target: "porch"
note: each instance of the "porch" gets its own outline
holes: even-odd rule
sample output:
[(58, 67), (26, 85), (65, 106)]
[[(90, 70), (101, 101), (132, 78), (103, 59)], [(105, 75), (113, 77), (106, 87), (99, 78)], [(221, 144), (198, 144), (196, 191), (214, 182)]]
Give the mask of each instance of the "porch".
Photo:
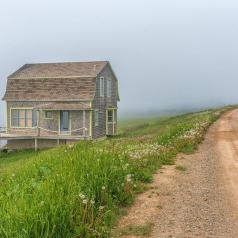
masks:
[(91, 113), (92, 115), (91, 106), (89, 103), (72, 103), (68, 102), (62, 103), (56, 102), (58, 103), (42, 103), (35, 105), (32, 103), (24, 107), (19, 105), (7, 107), (9, 112), (7, 119), (7, 127), (6, 132), (2, 131), (2, 136), (12, 138), (30, 137), (59, 138), (82, 138), (91, 137)]
[[(7, 132), (5, 128), (0, 128), (0, 140), (6, 141), (11, 145), (14, 143), (19, 149), (26, 148), (34, 148), (37, 152), (38, 148), (42, 148), (42, 141), (44, 145), (44, 148), (51, 147), (62, 144), (68, 144), (66, 143), (82, 140), (88, 140), (91, 138), (87, 136), (86, 135), (87, 128), (80, 128), (79, 131), (84, 130), (83, 135), (77, 134), (73, 134), (78, 130), (71, 131), (70, 130), (67, 134), (63, 134), (59, 132), (54, 131), (50, 131), (44, 128), (38, 127), (35, 128), (31, 130), (35, 130), (35, 134), (31, 133), (30, 135), (26, 135), (24, 132), (20, 134), (12, 134)], [(48, 134), (44, 134), (47, 130)]]
[(16, 145), (17, 148), (35, 148), (36, 151), (39, 148), (43, 148), (42, 144), (48, 148), (56, 146), (60, 144), (65, 144), (72, 141), (85, 140), (90, 140), (92, 136), (91, 120), (92, 116), (91, 106), (87, 103), (44, 103), (36, 106), (20, 107), (10, 107), (7, 119), (7, 128), (0, 128), (0, 140), (7, 140), (9, 145)]

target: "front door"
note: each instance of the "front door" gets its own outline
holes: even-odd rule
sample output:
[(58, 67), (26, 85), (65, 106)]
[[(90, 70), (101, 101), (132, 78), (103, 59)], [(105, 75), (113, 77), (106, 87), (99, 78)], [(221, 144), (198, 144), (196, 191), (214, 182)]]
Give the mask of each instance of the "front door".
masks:
[(69, 115), (69, 111), (60, 111), (60, 131), (64, 133), (65, 133), (69, 132), (70, 122)]

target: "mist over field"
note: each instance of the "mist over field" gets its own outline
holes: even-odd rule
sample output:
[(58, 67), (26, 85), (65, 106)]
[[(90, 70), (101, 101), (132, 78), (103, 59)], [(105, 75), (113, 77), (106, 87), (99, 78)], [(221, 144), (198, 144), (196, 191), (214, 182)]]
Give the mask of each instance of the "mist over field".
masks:
[[(104, 60), (109, 60), (119, 80), (120, 97), (119, 112), (120, 117), (168, 114), (205, 108), (221, 106), (225, 104), (234, 104), (238, 102), (238, 66), (238, 29), (238, 2), (234, 0), (169, 0), (165, 1), (159, 0), (100, 0), (63, 0), (39, 1), (23, 0), (19, 1), (7, 0), (0, 0), (0, 97), (4, 95), (6, 84), (7, 76), (26, 63)], [(5, 117), (5, 104), (0, 102), (0, 125), (4, 125)]]

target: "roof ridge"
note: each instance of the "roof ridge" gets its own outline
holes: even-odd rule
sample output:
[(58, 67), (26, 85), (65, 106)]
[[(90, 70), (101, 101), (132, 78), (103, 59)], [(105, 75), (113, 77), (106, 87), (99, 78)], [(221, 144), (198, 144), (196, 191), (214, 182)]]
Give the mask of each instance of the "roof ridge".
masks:
[(75, 64), (79, 63), (77, 64), (82, 63), (109, 63), (109, 61), (107, 60), (97, 60), (93, 61), (72, 61), (56, 62), (46, 62), (32, 63), (28, 63), (24, 64), (24, 66), (29, 65), (40, 65), (55, 64), (74, 64), (75, 62)]

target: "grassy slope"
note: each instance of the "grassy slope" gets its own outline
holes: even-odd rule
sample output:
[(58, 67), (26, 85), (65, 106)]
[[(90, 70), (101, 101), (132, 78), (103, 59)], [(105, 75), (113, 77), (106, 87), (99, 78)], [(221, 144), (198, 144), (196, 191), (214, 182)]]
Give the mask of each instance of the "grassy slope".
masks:
[(142, 190), (143, 184), (152, 180), (153, 173), (164, 164), (173, 164), (175, 156), (178, 152), (192, 152), (201, 141), (205, 132), (211, 123), (215, 121), (222, 111), (209, 111), (168, 118), (140, 120), (132, 122), (122, 122), (120, 129), (120, 136), (114, 139), (94, 143), (90, 142), (81, 142), (72, 147), (61, 147), (37, 153), (30, 151), (24, 151), (0, 157), (0, 237), (17, 238), (60, 237), (64, 238), (71, 237), (108, 237), (112, 225), (118, 213), (119, 208), (131, 204), (136, 193)]

